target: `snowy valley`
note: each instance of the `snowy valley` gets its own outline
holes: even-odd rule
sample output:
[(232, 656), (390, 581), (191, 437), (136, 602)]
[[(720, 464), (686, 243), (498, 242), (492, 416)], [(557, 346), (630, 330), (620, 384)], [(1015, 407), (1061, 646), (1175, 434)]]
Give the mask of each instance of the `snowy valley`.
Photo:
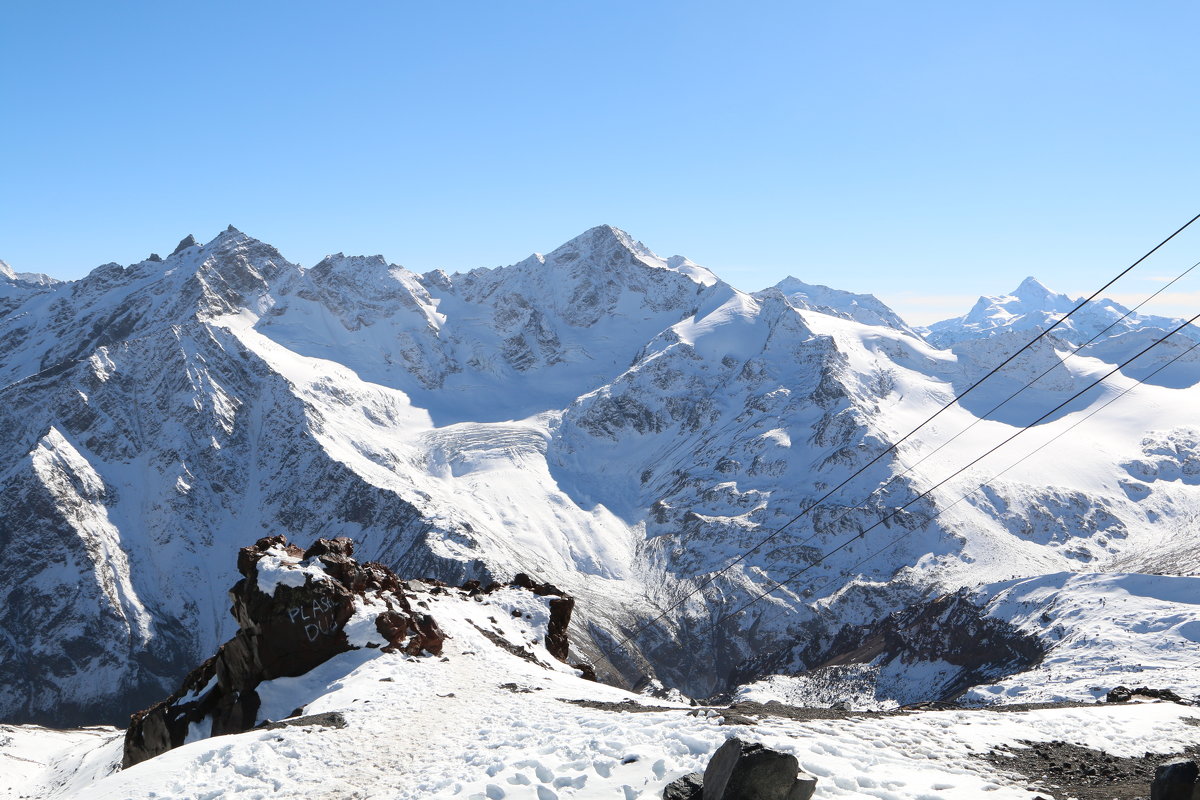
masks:
[[(1200, 741), (1190, 709), (1174, 703), (1103, 704), (1112, 688), (1147, 686), (1200, 696), (1200, 563), (1194, 542), (1200, 509), (1200, 331), (1189, 326), (1088, 390), (1088, 386), (1183, 322), (1133, 313), (1110, 300), (1088, 306), (912, 436), (907, 434), (1078, 303), (1032, 280), (925, 330), (912, 327), (877, 299), (790, 279), (748, 294), (680, 255), (663, 259), (621, 230), (604, 225), (512, 266), (417, 274), (377, 257), (333, 255), (306, 269), (233, 227), (204, 244), (188, 236), (169, 257), (102, 266), (76, 282), (0, 269), (0, 625), (0, 754), (11, 767), (2, 797), (269, 797), (659, 797), (668, 782), (703, 765), (734, 728), (793, 755), (819, 781), (816, 797), (1048, 797), (979, 754), (1055, 740), (1125, 758), (1182, 752)], [(338, 653), (303, 676), (274, 678), (254, 723), (337, 712), (345, 727), (289, 725), (194, 740), (118, 772), (128, 715), (163, 699), (240, 629), (228, 606), (239, 549), (277, 533), (301, 544), (347, 536), (362, 561), (377, 561), (405, 579), (433, 579), (417, 593), (447, 634), (445, 656), (361, 649)], [(546, 651), (538, 610), (453, 588), (471, 582), (507, 584), (521, 572), (574, 598), (570, 652), (596, 670), (600, 684)], [(839, 716), (800, 719), (764, 712), (741, 728), (730, 703), (835, 709)], [(932, 700), (973, 705), (1063, 703), (1027, 711), (895, 711)]]

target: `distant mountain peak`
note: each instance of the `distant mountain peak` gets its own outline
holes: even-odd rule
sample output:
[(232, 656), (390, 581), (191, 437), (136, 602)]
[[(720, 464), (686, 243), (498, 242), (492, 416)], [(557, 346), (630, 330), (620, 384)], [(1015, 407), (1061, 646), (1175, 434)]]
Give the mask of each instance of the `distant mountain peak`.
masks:
[(41, 287), (47, 287), (60, 283), (62, 282), (45, 274), (37, 273), (18, 273), (8, 264), (0, 259), (0, 277), (7, 280)]
[(1049, 300), (1070, 300), (1066, 295), (1052, 291), (1034, 277), (1030, 276), (1025, 278), (1017, 288), (1013, 291), (1011, 296), (1015, 297), (1024, 302), (1042, 304)]
[(1039, 292), (1045, 294), (1051, 293), (1044, 285), (1033, 276), (1027, 276), (1019, 285), (1013, 294), (1017, 295), (1028, 292)]
[(652, 252), (642, 243), (623, 230), (611, 225), (603, 224), (587, 230), (555, 249), (552, 253), (558, 253), (564, 251), (593, 252), (602, 252), (617, 248), (622, 248), (640, 256), (644, 255), (655, 256)]

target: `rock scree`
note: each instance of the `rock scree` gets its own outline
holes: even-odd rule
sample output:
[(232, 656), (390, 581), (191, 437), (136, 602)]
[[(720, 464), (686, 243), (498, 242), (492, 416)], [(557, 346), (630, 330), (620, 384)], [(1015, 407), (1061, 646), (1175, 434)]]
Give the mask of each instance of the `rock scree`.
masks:
[(383, 644), (368, 642), (365, 647), (382, 647), (384, 652), (440, 655), (445, 637), (433, 617), (413, 610), (397, 576), (385, 566), (374, 562), (358, 563), (353, 557), (353, 543), (349, 538), (319, 539), (305, 552), (278, 535), (261, 539), (238, 553), (238, 570), (243, 576), (229, 592), (239, 631), (215, 653), (187, 676), (178, 690), (163, 701), (133, 715), (124, 740), (123, 767), (129, 767), (181, 745), (194, 724), (206, 735), (237, 733), (255, 727), (260, 701), (255, 689), (262, 681), (301, 675), (338, 654), (358, 647), (347, 638), (346, 625), (368, 598), (375, 609), (382, 605), (387, 609), (375, 614), (374, 626)]

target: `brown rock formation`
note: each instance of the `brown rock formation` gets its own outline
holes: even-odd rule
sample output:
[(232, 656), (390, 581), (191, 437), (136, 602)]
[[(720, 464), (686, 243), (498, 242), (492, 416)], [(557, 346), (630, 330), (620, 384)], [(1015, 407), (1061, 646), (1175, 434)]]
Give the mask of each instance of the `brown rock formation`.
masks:
[[(338, 654), (354, 648), (347, 639), (343, 628), (354, 612), (354, 596), (383, 601), (389, 609), (375, 617), (377, 631), (389, 643), (382, 649), (416, 654), (423, 651), (440, 656), (445, 636), (430, 615), (414, 613), (396, 576), (385, 566), (372, 562), (360, 564), (352, 557), (353, 543), (348, 538), (320, 539), (304, 552), (280, 535), (264, 538), (238, 552), (238, 568), (244, 577), (231, 589), (232, 613), (240, 627), (235, 636), (185, 678), (179, 690), (163, 701), (133, 715), (125, 738), (123, 766), (131, 766), (182, 744), (191, 724), (198, 724), (207, 735), (243, 732), (255, 726), (260, 703), (255, 688), (263, 681), (302, 674)], [(269, 594), (260, 588), (259, 562), (268, 557), (272, 559), (271, 573), (286, 575)]]

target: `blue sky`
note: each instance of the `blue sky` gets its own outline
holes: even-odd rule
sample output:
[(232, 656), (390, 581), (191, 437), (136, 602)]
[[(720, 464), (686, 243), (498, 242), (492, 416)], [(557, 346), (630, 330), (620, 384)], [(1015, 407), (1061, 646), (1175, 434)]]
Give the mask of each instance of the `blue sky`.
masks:
[[(598, 223), (622, 226), (662, 255), (685, 254), (743, 289), (758, 289), (787, 276), (878, 295), (918, 324), (965, 311), (977, 294), (1010, 291), (1029, 273), (1070, 294), (1091, 291), (1200, 209), (1195, 31), (1200, 30), (1200, 6), (1182, 2), (858, 2), (643, 2), (388, 3), (222, 2), (7, 3), (0, 7), (0, 149), (0, 256), (18, 269), (75, 278), (104, 261), (135, 262), (154, 250), (165, 255), (187, 232), (207, 241), (228, 223), (277, 246), (292, 260), (311, 265), (327, 252), (377, 253), (418, 271), (506, 264), (551, 248)], [(1129, 300), (1200, 257), (1199, 230), (1111, 292)], [(1200, 306), (1198, 278), (1155, 309), (1176, 314)]]

